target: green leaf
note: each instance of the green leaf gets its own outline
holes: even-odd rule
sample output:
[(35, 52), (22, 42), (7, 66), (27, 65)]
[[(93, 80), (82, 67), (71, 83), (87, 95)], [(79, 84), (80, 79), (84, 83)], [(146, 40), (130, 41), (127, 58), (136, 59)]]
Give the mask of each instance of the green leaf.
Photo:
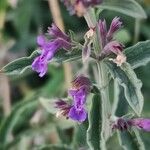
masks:
[[(32, 56), (20, 58), (13, 61), (8, 64), (1, 69), (0, 72), (3, 72), (7, 74), (8, 75), (19, 75), (23, 73), (28, 70), (28, 71), (31, 70), (31, 65), (34, 60), (39, 54), (39, 50), (34, 51), (31, 55)], [(52, 62), (56, 62), (60, 63), (70, 61), (74, 61), (72, 60), (79, 59), (81, 56), (81, 52), (83, 52), (79, 49), (73, 49), (72, 51), (68, 52), (64, 50), (61, 50), (56, 53), (54, 58), (53, 58)]]
[(45, 145), (39, 148), (36, 149), (38, 150), (73, 150), (71, 148), (65, 145)]
[(61, 50), (57, 52), (53, 60), (55, 63), (55, 61), (59, 63), (71, 61), (81, 58), (82, 53), (81, 49), (76, 48), (72, 50), (73, 51), (68, 52), (64, 50)]
[(131, 107), (139, 117), (141, 113), (142, 112), (144, 99), (143, 98), (141, 91), (142, 84), (140, 80), (139, 80), (129, 64), (127, 63), (126, 63), (120, 67), (119, 67), (114, 63), (110, 61), (107, 61), (105, 62), (108, 67), (111, 74), (118, 82), (124, 89), (125, 96), (128, 102)]
[(114, 81), (114, 100), (112, 110), (112, 114), (118, 117), (120, 117), (124, 116), (127, 112), (128, 108), (128, 104), (126, 100), (124, 92), (124, 88), (118, 84), (118, 83), (115, 79)]
[(92, 102), (91, 108), (89, 114), (88, 118), (89, 122), (89, 126), (87, 132), (87, 142), (91, 150), (100, 150), (101, 133), (101, 119), (102, 121), (101, 116), (101, 104), (100, 95), (94, 95)]
[(119, 12), (130, 16), (136, 18), (146, 18), (146, 14), (142, 7), (134, 0), (120, 0), (122, 1), (118, 0), (104, 0), (104, 2), (100, 5), (99, 6), (100, 8), (105, 9), (106, 9)]
[(86, 121), (81, 124), (76, 124), (74, 131), (74, 136), (72, 144), (72, 146), (74, 149), (78, 149), (82, 147), (82, 148), (87, 149), (88, 147), (86, 140), (86, 134), (88, 126), (88, 122)]
[(4, 145), (5, 147), (6, 143), (10, 142), (10, 137), (12, 133), (12, 131), (17, 124), (18, 122), (19, 124), (19, 120), (21, 120), (26, 111), (32, 110), (37, 107), (38, 101), (35, 100), (37, 97), (38, 96), (37, 92), (35, 96), (34, 94), (35, 99), (33, 100), (25, 101), (22, 102), (17, 104), (13, 109), (11, 113), (2, 123), (0, 127), (0, 144)]
[(126, 49), (125, 50), (124, 52), (127, 57), (127, 61), (133, 68), (137, 68), (141, 66), (146, 65), (149, 61), (150, 63), (150, 40), (148, 40), (146, 41), (137, 43), (137, 44), (133, 46)]
[(2, 68), (1, 71), (2, 72), (6, 73), (8, 75), (16, 75), (24, 73), (27, 69), (31, 68), (31, 65), (35, 57), (37, 57), (39, 55), (39, 51), (37, 50), (35, 51), (30, 55), (32, 56), (27, 57), (23, 57), (15, 60), (11, 62)]
[[(68, 134), (70, 130), (71, 132), (72, 128), (68, 129), (62, 129), (58, 126), (56, 126), (56, 128), (59, 138), (60, 139), (62, 144), (67, 144), (68, 146), (71, 142), (71, 134)], [(68, 131), (68, 132), (67, 133), (67, 131)]]
[(139, 132), (135, 129), (133, 129), (132, 132), (126, 131), (124, 131), (120, 132), (119, 130), (118, 134), (119, 142), (123, 149), (126, 150), (145, 150), (145, 147), (140, 136)]

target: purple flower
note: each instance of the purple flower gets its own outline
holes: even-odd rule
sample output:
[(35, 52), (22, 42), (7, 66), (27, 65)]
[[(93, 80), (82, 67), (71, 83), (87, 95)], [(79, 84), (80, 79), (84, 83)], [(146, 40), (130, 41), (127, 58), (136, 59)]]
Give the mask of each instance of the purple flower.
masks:
[(76, 3), (82, 2), (85, 7), (93, 6), (96, 5), (101, 4), (103, 0), (76, 0)]
[(111, 52), (117, 55), (118, 54), (123, 50), (124, 45), (116, 41), (112, 41), (108, 43), (108, 45), (107, 43), (103, 49), (104, 53), (107, 55), (109, 55)]
[(112, 124), (112, 128), (113, 130), (117, 129), (121, 131), (128, 130), (131, 126), (131, 122), (129, 120), (122, 118), (115, 118), (115, 120)]
[(102, 0), (62, 0), (62, 1), (67, 8), (67, 9), (70, 13), (70, 14), (74, 15), (72, 14), (77, 14), (79, 17), (84, 15), (86, 11), (87, 8), (91, 6), (93, 7), (94, 6), (102, 3), (104, 1)]
[(57, 117), (62, 116), (64, 116), (78, 122), (82, 122), (86, 120), (87, 116), (87, 112), (85, 108), (85, 105), (87, 96), (90, 92), (91, 87), (91, 83), (89, 79), (86, 77), (82, 75), (81, 75), (72, 81), (72, 88), (68, 91), (69, 95), (71, 95), (73, 99), (73, 100), (72, 104), (69, 104), (69, 103), (62, 100), (57, 100), (59, 101), (55, 102), (55, 108), (57, 108), (59, 109), (57, 113), (56, 114)]
[(37, 72), (38, 72), (40, 77), (43, 77), (46, 73), (48, 68), (48, 64), (50, 60), (54, 57), (55, 54), (58, 50), (63, 48), (64, 49), (69, 50), (71, 47), (71, 41), (69, 37), (65, 34), (54, 24), (53, 23), (51, 28), (48, 28), (48, 31), (49, 35), (53, 38), (50, 40), (48, 40), (44, 37), (46, 36), (41, 35), (37, 37), (37, 44), (38, 44), (41, 51), (41, 55), (34, 59), (34, 60), (32, 64), (32, 69)]
[(102, 49), (102, 50), (101, 54), (100, 54), (102, 58), (113, 53), (118, 56), (115, 58), (117, 59), (110, 59), (112, 60), (119, 66), (120, 66), (126, 61), (126, 57), (122, 52), (124, 45), (119, 42), (118, 41), (113, 39), (113, 37), (114, 33), (120, 29), (122, 24), (122, 22), (121, 22), (119, 17), (116, 17), (112, 20), (109, 30), (107, 30), (106, 21), (104, 20), (105, 21), (100, 20), (98, 24), (99, 28), (100, 36), (101, 41), (100, 41)]
[(71, 42), (70, 38), (69, 37), (69, 36), (64, 33), (63, 33), (53, 22), (51, 27), (48, 27), (48, 33), (51, 37), (56, 38), (60, 38), (65, 40), (66, 41)]
[(55, 102), (55, 108), (59, 109), (59, 110), (56, 114), (57, 117), (61, 116), (65, 116), (68, 120), (68, 114), (72, 106), (68, 103), (63, 100), (59, 100)]
[(140, 118), (135, 118), (137, 119), (132, 119), (131, 122), (132, 126), (134, 126), (145, 131), (150, 132), (150, 119)]
[(102, 47), (103, 49), (109, 42), (113, 41), (113, 37), (114, 33), (120, 29), (122, 24), (122, 22), (121, 22), (119, 17), (116, 17), (112, 20), (109, 30), (107, 30), (106, 22), (105, 20), (101, 21), (103, 20), (99, 20), (98, 27), (99, 25), (99, 30), (101, 39)]
[(108, 42), (109, 41), (113, 39), (113, 34), (121, 28), (122, 24), (122, 22), (121, 22), (119, 17), (116, 17), (113, 19), (108, 32), (107, 35)]
[(99, 27), (101, 42), (103, 48), (106, 44), (107, 43), (107, 39), (106, 36), (107, 34), (107, 30), (106, 21), (104, 20), (105, 21), (99, 20)]
[(74, 108), (76, 107), (72, 107), (69, 112), (69, 114), (68, 114), (70, 118), (76, 121), (80, 122), (84, 122), (85, 121), (87, 117), (87, 113), (85, 109), (83, 108), (85, 107), (82, 107), (79, 109)]
[(72, 93), (74, 90), (80, 90), (78, 89), (86, 90), (83, 92), (86, 92), (88, 94), (90, 92), (91, 86), (91, 82), (88, 77), (83, 76), (85, 75), (81, 75), (79, 76), (72, 81), (72, 91), (71, 89)]
[(132, 127), (137, 127), (135, 128), (141, 129), (145, 131), (150, 132), (150, 119), (140, 118), (129, 119), (121, 118), (116, 118), (112, 125), (112, 129), (117, 129), (121, 131), (126, 130), (127, 130)]
[(70, 90), (69, 93), (73, 98), (73, 106), (70, 111), (68, 115), (70, 115), (68, 116), (74, 120), (81, 122), (85, 121), (87, 114), (86, 110), (84, 109), (85, 105), (84, 107), (86, 100), (86, 98), (87, 94), (84, 88), (80, 88), (82, 89), (77, 90), (79, 89), (75, 90)]
[(89, 79), (88, 78), (83, 76), (82, 74), (81, 76), (77, 77), (72, 83), (72, 89), (69, 90), (69, 94), (73, 97), (73, 105), (69, 112), (69, 115), (68, 113), (69, 118), (73, 119), (73, 120), (81, 122), (85, 121), (86, 117), (87, 117), (87, 113), (85, 109), (85, 104), (88, 93), (89, 95), (91, 83)]

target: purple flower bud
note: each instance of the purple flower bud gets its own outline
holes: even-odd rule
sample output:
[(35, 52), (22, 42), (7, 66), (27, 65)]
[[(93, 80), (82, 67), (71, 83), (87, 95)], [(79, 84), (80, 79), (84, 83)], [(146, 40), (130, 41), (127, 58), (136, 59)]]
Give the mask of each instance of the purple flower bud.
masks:
[(118, 66), (121, 66), (125, 61), (126, 63), (126, 57), (122, 52), (122, 51), (124, 47), (124, 45), (119, 42), (115, 40), (113, 40), (113, 36), (115, 32), (121, 28), (122, 22), (121, 22), (119, 17), (115, 17), (112, 21), (111, 25), (110, 26), (109, 31), (107, 31), (106, 21), (99, 20), (99, 22), (98, 27), (99, 25), (100, 39), (102, 41), (100, 41), (102, 49), (101, 54), (100, 52), (100, 57), (103, 58), (104, 58), (112, 53), (116, 54), (117, 55), (116, 59), (109, 59), (115, 62)]
[(71, 47), (71, 42), (70, 38), (59, 29), (56, 25), (52, 24), (52, 26), (53, 27), (49, 28), (49, 33), (53, 38), (54, 39), (48, 40), (42, 35), (38, 36), (37, 39), (37, 43), (40, 47), (41, 51), (41, 55), (34, 59), (33, 63), (32, 64), (32, 69), (37, 72), (38, 72), (40, 77), (42, 77), (46, 74), (48, 67), (48, 62), (53, 58), (55, 54), (58, 50), (63, 48), (64, 49), (69, 50)]
[(119, 17), (116, 17), (113, 19), (108, 32), (107, 35), (107, 40), (109, 41), (113, 39), (113, 34), (121, 28), (122, 24), (122, 22), (121, 22)]
[(84, 15), (84, 12), (85, 14), (87, 8), (91, 6), (94, 6), (102, 3), (104, 1), (102, 0), (61, 0), (67, 8), (67, 9), (70, 13), (72, 15), (76, 13), (79, 17)]
[(117, 55), (118, 54), (122, 51), (124, 46), (122, 45), (124, 44), (122, 44), (117, 41), (112, 41), (110, 42), (104, 47), (103, 52), (105, 55), (110, 55), (108, 54), (113, 53)]
[(78, 90), (79, 89), (83, 87), (87, 88), (86, 89), (87, 94), (88, 93), (91, 87), (91, 80), (90, 82), (89, 78), (88, 78), (83, 75), (81, 75), (79, 76), (72, 81), (72, 89)]
[(106, 44), (107, 42), (106, 36), (107, 34), (107, 28), (105, 19), (104, 21), (100, 20), (99, 21), (99, 28), (101, 40), (101, 44), (103, 48)]
[(112, 123), (111, 125), (112, 129), (113, 130), (117, 129), (121, 131), (128, 130), (132, 125), (131, 126), (131, 121), (128, 119), (123, 118), (119, 117), (121, 118), (115, 117), (115, 119), (114, 117), (112, 121), (111, 119)]
[(131, 122), (132, 126), (134, 126), (145, 131), (150, 132), (150, 119), (138, 118), (134, 119), (132, 119)]
[(127, 120), (123, 118), (118, 118), (114, 124), (112, 126), (113, 131), (115, 129), (117, 129), (121, 131), (128, 130), (131, 126), (131, 125), (130, 121)]
[(81, 2), (82, 2), (85, 7), (93, 6), (96, 5), (101, 4), (103, 0), (76, 0), (76, 3)]
[(121, 131), (126, 130), (127, 130), (131, 127), (135, 127), (142, 130), (149, 132), (150, 132), (150, 119), (140, 118), (130, 119), (120, 118), (116, 118), (114, 122), (112, 124), (112, 129), (117, 129)]
[(51, 27), (48, 27), (48, 31), (49, 35), (53, 37), (54, 38), (60, 38), (65, 40), (66, 41), (71, 42), (70, 38), (69, 37), (69, 36), (64, 33), (53, 23)]

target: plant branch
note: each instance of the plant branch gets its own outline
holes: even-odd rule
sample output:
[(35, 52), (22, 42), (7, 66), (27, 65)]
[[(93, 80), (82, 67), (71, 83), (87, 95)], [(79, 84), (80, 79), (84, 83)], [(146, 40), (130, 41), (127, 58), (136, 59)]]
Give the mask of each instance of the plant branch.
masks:
[[(109, 120), (111, 113), (109, 97), (109, 91), (108, 86), (106, 86), (108, 82), (108, 73), (106, 67), (105, 67), (103, 62), (97, 60), (96, 63), (97, 63), (98, 75), (98, 80), (96, 81), (99, 86), (101, 95), (102, 107), (102, 122), (101, 137), (100, 146), (102, 150), (106, 150), (106, 142), (109, 137), (111, 133), (110, 127)], [(94, 10), (90, 9), (92, 10), (88, 10), (87, 15), (86, 13), (85, 18), (89, 27), (89, 28), (94, 26), (95, 24), (96, 30), (96, 34), (94, 38), (93, 45), (94, 43), (94, 51), (97, 58), (97, 53), (99, 56), (99, 54), (102, 49), (99, 41), (101, 40), (100, 37), (99, 31), (97, 25), (95, 13), (93, 12)], [(104, 87), (106, 88), (103, 88)]]

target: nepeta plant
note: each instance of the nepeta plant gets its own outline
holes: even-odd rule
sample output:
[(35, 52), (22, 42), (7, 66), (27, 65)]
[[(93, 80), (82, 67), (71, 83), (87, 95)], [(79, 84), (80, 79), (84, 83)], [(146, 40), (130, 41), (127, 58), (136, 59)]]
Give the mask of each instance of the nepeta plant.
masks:
[[(76, 122), (81, 124), (88, 120), (87, 138), (87, 142), (90, 149), (95, 150), (103, 150), (107, 149), (106, 143), (111, 136), (118, 130), (118, 136), (120, 143), (124, 149), (130, 149), (134, 148), (134, 144), (139, 145), (144, 150), (144, 146), (142, 142), (137, 129), (145, 131), (150, 131), (150, 119), (145, 119), (140, 117), (142, 112), (144, 100), (141, 91), (142, 82), (137, 77), (133, 69), (146, 64), (150, 61), (149, 53), (150, 53), (148, 46), (150, 41), (140, 42), (131, 47), (127, 48), (117, 39), (114, 38), (114, 34), (121, 28), (123, 28), (123, 24), (120, 17), (116, 16), (111, 22), (110, 26), (108, 26), (107, 19), (99, 19), (100, 13), (96, 17), (97, 12), (100, 12), (105, 9), (118, 11), (133, 17), (140, 18), (146, 18), (145, 14), (141, 6), (135, 0), (102, 0), (62, 0), (71, 14), (75, 14), (84, 17), (88, 25), (88, 29), (84, 37), (84, 44), (79, 43), (79, 41), (74, 38), (72, 34), (65, 34), (54, 24), (48, 28), (48, 33), (45, 35), (39, 35), (37, 38), (38, 50), (34, 51), (30, 57), (25, 58), (21, 58), (7, 65), (2, 69), (7, 73), (22, 73), (26, 71), (26, 69), (32, 67), (32, 69), (38, 73), (40, 77), (43, 77), (46, 73), (48, 69), (48, 64), (52, 61), (71, 61), (82, 58), (83, 66), (90, 62), (92, 65), (96, 65), (96, 76), (99, 76), (93, 80), (89, 73), (89, 77), (83, 72), (82, 74), (76, 73), (78, 74), (72, 82), (72, 87), (68, 91), (68, 98), (64, 99), (59, 99), (55, 101), (55, 108), (57, 109), (56, 116), (63, 116)], [(129, 105), (132, 110), (130, 116), (128, 110), (125, 110), (127, 113), (120, 117), (119, 107), (122, 102), (121, 96), (124, 96)], [(110, 90), (113, 90), (115, 96), (112, 104), (109, 97)], [(126, 138), (131, 140), (135, 144), (128, 143), (123, 140)], [(110, 88), (110, 84), (114, 83), (114, 88)], [(90, 101), (90, 107), (87, 107), (87, 101)], [(93, 96), (93, 98), (88, 98), (89, 94)]]

